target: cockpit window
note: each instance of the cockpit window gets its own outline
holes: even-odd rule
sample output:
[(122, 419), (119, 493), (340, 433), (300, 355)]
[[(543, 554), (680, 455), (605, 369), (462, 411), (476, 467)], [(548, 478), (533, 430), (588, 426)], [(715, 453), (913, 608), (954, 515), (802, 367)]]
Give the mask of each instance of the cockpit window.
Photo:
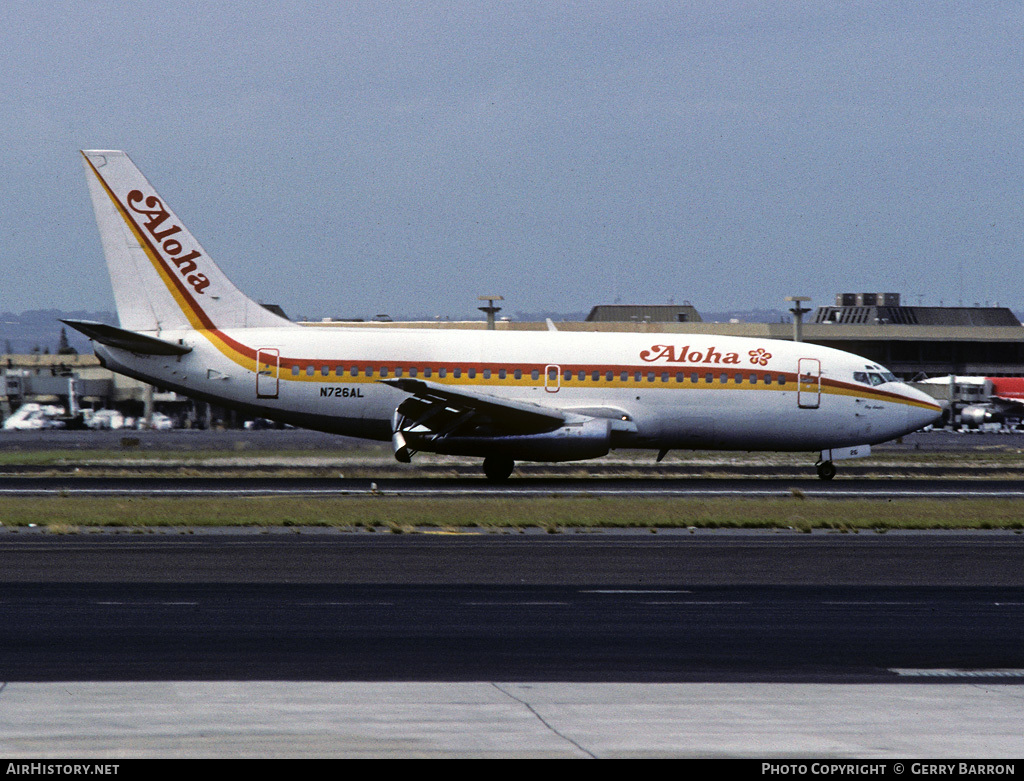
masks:
[(867, 365), (864, 367), (870, 371), (866, 372), (854, 372), (854, 380), (860, 382), (874, 386), (886, 383), (899, 381), (897, 377), (887, 370), (882, 367), (874, 365)]

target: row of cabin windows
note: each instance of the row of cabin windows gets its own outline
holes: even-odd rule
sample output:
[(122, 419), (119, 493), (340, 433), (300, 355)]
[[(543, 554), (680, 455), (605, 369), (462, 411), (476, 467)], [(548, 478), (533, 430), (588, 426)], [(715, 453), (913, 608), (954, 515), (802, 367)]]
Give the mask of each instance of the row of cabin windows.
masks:
[[(729, 383), (740, 384), (747, 382), (754, 384), (762, 383), (768, 385), (776, 381), (780, 385), (786, 384), (785, 375), (779, 375), (775, 379), (772, 374), (759, 375), (753, 372), (748, 375), (738, 372), (732, 374), (722, 372), (717, 375), (718, 382), (725, 384)], [(623, 382), (632, 381), (662, 382), (667, 383), (672, 380), (674, 374), (667, 372), (620, 371), (618, 379)], [(703, 382), (710, 384), (716, 381), (715, 372), (697, 373), (676, 372), (674, 376), (675, 383), (683, 383), (688, 381), (692, 384)], [(567, 369), (563, 374), (563, 381), (572, 381), (574, 377), (580, 381), (588, 380), (588, 373), (582, 370), (575, 373)], [(589, 379), (599, 382), (602, 378), (602, 373), (596, 369), (589, 373)], [(603, 380), (615, 381), (615, 371), (605, 371)], [(548, 374), (549, 381), (558, 379), (557, 370), (551, 369)]]
[[(414, 367), (406, 369), (399, 367), (392, 369), (381, 367), (378, 371), (371, 367), (361, 368), (354, 366), (349, 368), (335, 367), (334, 374), (339, 377), (347, 376), (356, 377), (419, 377), (430, 378), (436, 375), (440, 379), (448, 377), (449, 370), (445, 368), (436, 369), (426, 368), (420, 370)], [(766, 375), (719, 372), (717, 381), (722, 384), (770, 384), (786, 385), (785, 375)], [(619, 381), (650, 382), (668, 383), (674, 378), (671, 372), (620, 371), (618, 375)], [(602, 372), (598, 370), (586, 371), (565, 370), (562, 375), (563, 381), (602, 381), (613, 382), (616, 378), (616, 373), (610, 370)], [(711, 384), (717, 380), (714, 372), (698, 373), (676, 372), (674, 376), (675, 383), (701, 383)], [(523, 380), (524, 371), (520, 369), (511, 370), (501, 369), (494, 371), (485, 368), (480, 374), (486, 380), (495, 376), (500, 380), (506, 380), (510, 375), (516, 380)], [(476, 379), (478, 370), (474, 368), (463, 369), (455, 368), (450, 371), (452, 378), (460, 379), (464, 374), (470, 379)], [(557, 381), (559, 377), (558, 368), (549, 368), (547, 381)], [(319, 373), (325, 377), (332, 375), (330, 366), (322, 366)], [(537, 382), (540, 378), (540, 371), (535, 369), (530, 372), (530, 379)], [(305, 368), (306, 376), (316, 376), (316, 368), (310, 365)], [(303, 370), (297, 365), (292, 367), (292, 376), (298, 376)]]
[[(405, 376), (430, 378), (434, 376), (441, 378), (449, 377), (449, 369), (443, 368), (435, 370), (430, 368), (418, 369), (414, 367), (406, 369), (399, 367), (392, 369), (382, 366), (378, 371), (371, 367), (366, 367), (361, 370), (356, 366), (347, 369), (343, 367), (336, 367), (333, 373), (339, 377), (349, 376), (354, 377), (364, 376), (369, 377), (378, 376), (384, 378), (391, 376), (398, 378)], [(473, 379), (477, 378), (478, 370), (474, 368), (465, 369), (455, 368), (450, 371), (452, 377), (458, 379), (462, 377), (464, 372), (466, 377)], [(479, 373), (485, 379), (491, 379), (493, 375), (502, 380), (507, 379), (510, 373), (505, 369), (501, 369), (494, 372), (488, 368)], [(322, 366), (319, 373), (325, 377), (332, 375), (330, 366)], [(317, 372), (315, 367), (311, 365), (305, 368), (305, 375), (310, 376), (315, 376)], [(515, 380), (523, 379), (523, 370), (515, 369), (511, 373)], [(301, 367), (292, 365), (291, 374), (296, 376), (302, 373)], [(532, 380), (538, 380), (540, 376), (539, 370), (532, 370), (531, 374)]]

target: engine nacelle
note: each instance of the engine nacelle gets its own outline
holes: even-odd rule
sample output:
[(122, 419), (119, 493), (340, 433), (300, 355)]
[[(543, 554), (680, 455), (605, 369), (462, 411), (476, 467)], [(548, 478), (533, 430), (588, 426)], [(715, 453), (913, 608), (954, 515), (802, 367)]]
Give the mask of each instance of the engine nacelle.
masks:
[(582, 460), (602, 457), (609, 453), (611, 438), (611, 421), (607, 419), (590, 419), (579, 423), (568, 424), (552, 431), (538, 434), (477, 437), (444, 437), (431, 442), (406, 432), (407, 443), (418, 450), (443, 454), (482, 457), (501, 455), (518, 460), (552, 462)]
[(1002, 415), (987, 405), (970, 405), (963, 408), (960, 412), (960, 419), (961, 425), (970, 428), (977, 428), (986, 423), (998, 423), (1002, 421)]

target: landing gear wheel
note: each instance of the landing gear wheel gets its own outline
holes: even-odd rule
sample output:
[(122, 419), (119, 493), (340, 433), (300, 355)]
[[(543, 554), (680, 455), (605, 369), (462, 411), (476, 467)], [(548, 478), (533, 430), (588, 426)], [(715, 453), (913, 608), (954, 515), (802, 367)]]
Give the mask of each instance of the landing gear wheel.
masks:
[(830, 461), (826, 461), (816, 465), (817, 474), (820, 479), (825, 480), (830, 480), (835, 476), (837, 471), (835, 465)]
[(501, 482), (506, 480), (510, 477), (515, 465), (514, 459), (504, 456), (489, 456), (484, 459), (483, 466), (483, 470), (487, 478), (494, 482)]

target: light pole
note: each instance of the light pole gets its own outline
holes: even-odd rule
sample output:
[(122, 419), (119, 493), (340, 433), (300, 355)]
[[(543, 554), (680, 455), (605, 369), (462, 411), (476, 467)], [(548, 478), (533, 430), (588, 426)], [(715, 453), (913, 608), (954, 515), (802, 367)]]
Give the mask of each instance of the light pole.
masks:
[(504, 301), (503, 297), (494, 295), (480, 295), (477, 300), (489, 302), (487, 306), (478, 307), (479, 310), (487, 313), (487, 330), (495, 330), (495, 317), (496, 313), (501, 311), (501, 307), (494, 306), (494, 301)]
[(794, 333), (793, 340), (796, 342), (802, 342), (802, 316), (812, 310), (801, 306), (801, 302), (810, 301), (812, 298), (805, 296), (787, 296), (785, 300), (794, 303), (794, 306), (788, 310), (794, 315)]

